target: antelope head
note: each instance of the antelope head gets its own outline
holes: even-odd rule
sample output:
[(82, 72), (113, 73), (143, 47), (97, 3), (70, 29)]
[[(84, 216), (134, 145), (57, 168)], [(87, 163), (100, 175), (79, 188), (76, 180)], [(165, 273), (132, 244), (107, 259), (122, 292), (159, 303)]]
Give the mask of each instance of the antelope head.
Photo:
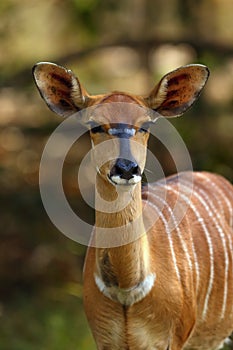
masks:
[[(206, 66), (196, 64), (184, 66), (166, 74), (146, 97), (122, 92), (115, 92), (99, 95), (90, 95), (75, 76), (73, 72), (53, 63), (42, 62), (35, 65), (33, 69), (34, 78), (41, 95), (51, 110), (63, 117), (67, 117), (82, 110), (87, 110), (87, 113), (80, 113), (80, 122), (89, 128), (93, 149), (98, 148), (98, 152), (94, 152), (99, 175), (106, 181), (114, 186), (123, 185), (131, 186), (140, 183), (145, 164), (146, 152), (150, 126), (159, 116), (168, 118), (182, 115), (194, 102), (198, 97), (208, 78), (209, 72)], [(98, 157), (102, 157), (104, 153), (109, 153), (107, 162), (96, 161)], [(103, 145), (102, 149), (96, 146)]]

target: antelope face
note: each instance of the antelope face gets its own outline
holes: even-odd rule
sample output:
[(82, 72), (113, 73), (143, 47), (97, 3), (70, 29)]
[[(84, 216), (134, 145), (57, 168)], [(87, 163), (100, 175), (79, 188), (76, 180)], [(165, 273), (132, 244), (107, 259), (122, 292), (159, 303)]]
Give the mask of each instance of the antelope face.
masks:
[(99, 103), (96, 109), (94, 108), (88, 123), (90, 127), (90, 132), (93, 148), (94, 160), (97, 164), (97, 169), (100, 175), (114, 185), (134, 185), (141, 181), (142, 173), (144, 169), (145, 163), (150, 120), (147, 114), (147, 109), (137, 100), (126, 94), (114, 93), (109, 96)]
[(87, 113), (83, 113), (80, 122), (89, 128), (93, 149), (93, 160), (96, 164), (97, 173), (114, 186), (134, 185), (140, 182), (145, 165), (147, 144), (149, 135), (149, 127), (158, 117), (174, 117), (183, 114), (193, 103), (199, 95), (207, 80), (209, 73), (207, 67), (200, 65), (190, 65), (182, 67), (164, 76), (147, 97), (138, 96), (119, 92), (103, 95), (89, 95), (71, 71), (52, 63), (41, 62), (33, 68), (34, 78), (41, 95), (51, 110), (64, 117), (69, 116), (83, 109), (87, 109)]

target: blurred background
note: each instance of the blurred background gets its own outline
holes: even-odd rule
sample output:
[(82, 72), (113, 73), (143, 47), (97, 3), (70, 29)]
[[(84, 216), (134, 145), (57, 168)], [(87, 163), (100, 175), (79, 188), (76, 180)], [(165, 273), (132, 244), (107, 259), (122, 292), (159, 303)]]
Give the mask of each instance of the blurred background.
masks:
[[(172, 121), (188, 147), (195, 170), (207, 170), (220, 173), (233, 182), (233, 0), (74, 0), (70, 1), (54, 0), (0, 0), (0, 38), (1, 42), (0, 57), (0, 111), (0, 271), (0, 350), (83, 350), (95, 348), (84, 314), (82, 303), (82, 268), (86, 248), (66, 238), (54, 227), (48, 218), (41, 202), (38, 183), (38, 169), (43, 148), (49, 136), (62, 120), (47, 109), (32, 81), (31, 68), (37, 61), (52, 61), (72, 69), (90, 93), (98, 93), (118, 89), (145, 95), (165, 73), (182, 65), (190, 63), (202, 63), (210, 67), (211, 75), (207, 85), (197, 104), (184, 116)], [(65, 163), (63, 177), (64, 186), (67, 198), (78, 213), (93, 223), (94, 213), (81, 201), (77, 181), (77, 166), (90, 147), (88, 136), (84, 136), (71, 149)], [(166, 174), (176, 171), (165, 150), (156, 140), (152, 138), (150, 147), (160, 161)]]

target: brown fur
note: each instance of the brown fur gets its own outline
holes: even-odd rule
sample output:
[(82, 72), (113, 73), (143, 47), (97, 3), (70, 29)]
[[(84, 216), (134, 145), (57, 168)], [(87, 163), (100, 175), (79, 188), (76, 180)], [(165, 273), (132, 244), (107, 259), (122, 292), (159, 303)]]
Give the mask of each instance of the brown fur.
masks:
[[(107, 243), (99, 239), (98, 232), (103, 227), (111, 234), (110, 228), (120, 228), (120, 233), (115, 238), (116, 247), (89, 247), (87, 252), (84, 273), (84, 303), (86, 313), (98, 350), (147, 350), (216, 349), (233, 328), (233, 275), (232, 246), (233, 234), (231, 225), (233, 205), (233, 188), (227, 181), (216, 175), (205, 173), (183, 174), (189, 181), (194, 176), (194, 188), (186, 214), (174, 230), (168, 232), (162, 218), (169, 218), (170, 213), (167, 206), (163, 206), (159, 215), (149, 203), (156, 205), (156, 198), (162, 190), (166, 190), (166, 203), (173, 209), (180, 194), (185, 194), (185, 188), (179, 187), (178, 176), (167, 178), (167, 187), (157, 182), (149, 192), (138, 183), (126, 191), (117, 189), (107, 178), (114, 161), (107, 161), (97, 172), (96, 190), (106, 202), (116, 207), (112, 214), (96, 209), (96, 225), (91, 244)], [(170, 117), (180, 115), (191, 106), (200, 93), (208, 77), (208, 69), (200, 65), (193, 65), (182, 67), (166, 75), (147, 97), (133, 95), (121, 92), (92, 96), (87, 93), (72, 72), (53, 64), (41, 63), (34, 68), (35, 80), (42, 96), (52, 110), (63, 116), (68, 116), (82, 108), (92, 107), (89, 121), (103, 124), (104, 133), (90, 133), (95, 147), (105, 141), (111, 140), (112, 148), (104, 149), (105, 154), (111, 156), (112, 149), (119, 149), (119, 140), (107, 132), (117, 123), (123, 123), (135, 128), (135, 135), (129, 139), (130, 148), (142, 171), (145, 163), (148, 134), (139, 132), (140, 126), (147, 121), (152, 121), (150, 114), (144, 112), (151, 108), (161, 115)], [(156, 277), (152, 289), (138, 302), (126, 304), (120, 302), (115, 291), (131, 295), (135, 289), (140, 288), (147, 277), (152, 274)], [(214, 277), (212, 289), (208, 297), (208, 290), (210, 278), (210, 256), (209, 246), (203, 226), (203, 222), (211, 237), (214, 261)], [(224, 283), (226, 283), (226, 270), (225, 253), (229, 260), (226, 309), (222, 317)], [(103, 285), (111, 290), (109, 296), (100, 291), (95, 280), (96, 275), (103, 281)], [(156, 223), (145, 233), (144, 220), (151, 221), (157, 215)], [(175, 266), (172, 256), (169, 235), (172, 237), (177, 266)], [(201, 192), (209, 196), (204, 205), (197, 197)], [(217, 225), (220, 225), (227, 247), (223, 246)], [(189, 253), (190, 265), (179, 233), (179, 229)], [(140, 152), (135, 148), (133, 141), (141, 145), (144, 150)], [(131, 199), (125, 207), (119, 207), (129, 195)], [(207, 295), (208, 307), (203, 317)], [(199, 270), (195, 268), (196, 256), (198, 260)], [(199, 211), (201, 218), (197, 217), (194, 207)], [(95, 161), (102, 155), (96, 152)], [(212, 211), (210, 215), (207, 209), (208, 204)]]

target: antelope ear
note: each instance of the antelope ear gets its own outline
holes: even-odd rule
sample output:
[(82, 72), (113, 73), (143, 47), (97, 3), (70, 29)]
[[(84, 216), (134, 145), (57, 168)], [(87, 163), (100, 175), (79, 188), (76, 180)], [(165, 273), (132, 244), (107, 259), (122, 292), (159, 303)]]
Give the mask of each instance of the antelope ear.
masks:
[(181, 115), (188, 109), (189, 109), (198, 97), (205, 84), (207, 80), (209, 75), (209, 70), (205, 65), (194, 64), (181, 67), (167, 74), (163, 77), (159, 83), (152, 91), (149, 96), (145, 98), (145, 102), (147, 103), (148, 107), (156, 111), (161, 115), (165, 117), (175, 117)]
[(61, 116), (66, 117), (86, 107), (89, 96), (71, 70), (66, 69), (53, 63), (41, 62), (36, 64), (33, 68), (33, 74), (36, 85), (42, 97), (45, 101), (50, 109)]

